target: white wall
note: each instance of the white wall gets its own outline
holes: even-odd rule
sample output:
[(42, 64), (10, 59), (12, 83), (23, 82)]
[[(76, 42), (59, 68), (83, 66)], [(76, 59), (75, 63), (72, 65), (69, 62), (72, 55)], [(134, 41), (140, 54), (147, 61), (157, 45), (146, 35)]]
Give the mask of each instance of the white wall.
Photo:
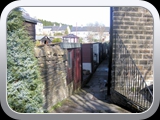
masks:
[(35, 27), (36, 31), (36, 35), (44, 34), (43, 33), (43, 24), (38, 22)]
[(93, 58), (95, 53), (96, 55), (97, 53), (97, 63), (99, 63), (99, 44), (93, 44)]
[(67, 30), (69, 35), (71, 32), (69, 25), (68, 27), (67, 25)]
[[(89, 31), (79, 31), (75, 32), (77, 31), (72, 31), (71, 34), (77, 35), (79, 37), (83, 38), (84, 43), (85, 42), (88, 42), (87, 35), (88, 37)], [(93, 32), (95, 33), (91, 32), (90, 32), (93, 36), (94, 39), (100, 39), (99, 34), (98, 32)], [(104, 31), (103, 36), (105, 39), (105, 41), (109, 41), (109, 32), (105, 32)], [(96, 33), (97, 33), (97, 34), (96, 35)]]
[(83, 69), (91, 71), (89, 72), (92, 73), (92, 68), (91, 63), (83, 63), (82, 66), (83, 64)]
[(52, 31), (51, 32), (51, 28), (45, 28), (44, 30), (43, 28), (43, 33), (44, 35), (48, 35), (49, 37), (49, 35), (53, 36), (54, 35)]
[(87, 41), (88, 32), (86, 31), (76, 31), (78, 32), (75, 31), (70, 33), (73, 34), (81, 38), (83, 38), (83, 42), (87, 42), (88, 40)]

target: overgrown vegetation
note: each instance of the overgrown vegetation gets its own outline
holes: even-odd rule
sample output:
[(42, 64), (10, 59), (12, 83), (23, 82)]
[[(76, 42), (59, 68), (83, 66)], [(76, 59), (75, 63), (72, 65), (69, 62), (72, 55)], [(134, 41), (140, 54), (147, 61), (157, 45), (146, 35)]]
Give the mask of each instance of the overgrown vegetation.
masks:
[(22, 13), (19, 10), (19, 8), (15, 8), (17, 9), (12, 10), (9, 15), (7, 19), (7, 100), (10, 107), (12, 109), (17, 112), (22, 113), (42, 113), (43, 111), (43, 107), (42, 107), (44, 100), (43, 102), (43, 97), (42, 90), (44, 86), (40, 77), (40, 73), (38, 69), (38, 64), (36, 59), (34, 55), (34, 44), (33, 42), (28, 35), (28, 31), (27, 33), (25, 26), (24, 28), (24, 21), (22, 17)]
[(35, 45), (35, 46), (39, 46), (40, 45), (40, 41), (38, 40), (36, 40)]
[(52, 40), (52, 44), (53, 43), (61, 42), (61, 39), (59, 38), (55, 38)]

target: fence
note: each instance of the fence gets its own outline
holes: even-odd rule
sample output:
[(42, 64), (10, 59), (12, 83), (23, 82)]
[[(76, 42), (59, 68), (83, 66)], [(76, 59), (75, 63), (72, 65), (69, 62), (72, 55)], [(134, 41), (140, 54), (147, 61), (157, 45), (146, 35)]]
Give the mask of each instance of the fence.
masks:
[(146, 110), (147, 109), (150, 107), (153, 100), (153, 95), (150, 89), (147, 85), (145, 81), (135, 63), (126, 47), (118, 34), (116, 31), (114, 35), (115, 40), (114, 38), (115, 41), (113, 45), (113, 56), (114, 54), (113, 69), (114, 73), (112, 79), (113, 77), (114, 85), (114, 90), (118, 92), (124, 96), (138, 106), (140, 106), (139, 110), (140, 109)]

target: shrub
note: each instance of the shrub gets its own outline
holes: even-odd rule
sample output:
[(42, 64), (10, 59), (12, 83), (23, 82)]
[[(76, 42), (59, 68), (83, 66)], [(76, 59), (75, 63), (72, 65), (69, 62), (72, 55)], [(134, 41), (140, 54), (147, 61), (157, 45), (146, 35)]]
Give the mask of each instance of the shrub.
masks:
[(39, 46), (40, 45), (40, 41), (38, 40), (36, 40), (35, 45), (35, 46)]
[(52, 44), (53, 43), (61, 42), (61, 39), (59, 38), (55, 38), (52, 40)]
[(43, 96), (42, 91), (43, 87), (44, 87), (41, 79), (40, 78), (40, 72), (39, 72), (37, 60), (34, 55), (34, 44), (33, 42), (28, 35), (28, 31), (27, 33), (25, 26), (24, 28), (24, 21), (22, 17), (22, 13), (16, 8), (16, 9), (12, 10), (9, 15), (7, 19), (7, 100), (9, 105), (14, 111), (22, 113), (39, 113), (43, 112), (43, 106), (42, 108), (43, 102)]
[(54, 36), (62, 36), (64, 34), (60, 33), (55, 33)]

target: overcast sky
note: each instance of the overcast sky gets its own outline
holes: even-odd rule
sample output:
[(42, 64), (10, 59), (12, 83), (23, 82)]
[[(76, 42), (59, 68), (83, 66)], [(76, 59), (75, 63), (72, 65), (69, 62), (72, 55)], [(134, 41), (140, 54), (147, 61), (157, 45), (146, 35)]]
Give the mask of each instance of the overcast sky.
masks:
[(39, 19), (42, 19), (47, 20), (53, 22), (57, 22), (71, 25), (76, 26), (76, 22), (78, 27), (82, 25), (84, 26), (89, 23), (93, 23), (98, 22), (105, 25), (109, 27), (110, 25), (110, 8), (108, 7), (21, 7), (23, 8), (29, 13), (31, 17), (35, 17)]

